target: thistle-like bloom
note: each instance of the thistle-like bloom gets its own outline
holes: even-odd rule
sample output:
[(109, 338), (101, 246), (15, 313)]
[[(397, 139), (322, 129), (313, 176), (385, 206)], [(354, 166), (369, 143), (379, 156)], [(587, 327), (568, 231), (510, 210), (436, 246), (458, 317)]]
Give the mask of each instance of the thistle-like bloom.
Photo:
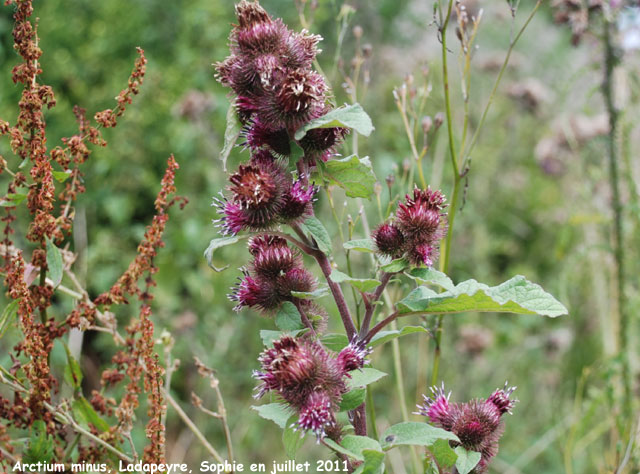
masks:
[(369, 361), (365, 358), (371, 353), (371, 349), (369, 348), (355, 337), (338, 355), (337, 358), (338, 363), (345, 373), (362, 368)]
[(423, 396), (425, 402), (418, 406), (418, 414), (426, 416), (432, 424), (458, 435), (460, 443), (450, 442), (455, 445), (460, 444), (466, 449), (482, 453), (481, 460), (474, 470), (474, 473), (479, 474), (486, 472), (489, 463), (498, 451), (498, 442), (504, 428), (501, 418), (503, 414), (509, 413), (517, 401), (509, 398), (516, 387), (508, 387), (507, 383), (503, 389), (497, 389), (487, 400), (475, 399), (465, 403), (449, 403), (450, 393), (445, 395), (444, 386), (431, 388), (432, 397)]
[(335, 153), (335, 149), (349, 132), (347, 128), (336, 127), (334, 128), (319, 128), (309, 130), (299, 143), (305, 152), (305, 157), (311, 160), (319, 159), (326, 162)]
[(312, 205), (315, 199), (314, 198), (319, 189), (315, 186), (307, 184), (305, 179), (299, 178), (293, 182), (293, 183), (284, 196), (283, 204), (280, 213), (280, 217), (283, 222), (290, 223), (302, 220), (312, 214), (313, 209)]
[(446, 215), (443, 211), (446, 206), (444, 195), (439, 191), (423, 190), (415, 188), (412, 196), (406, 194), (405, 201), (399, 204), (394, 221), (384, 223), (375, 230), (372, 236), (378, 251), (382, 254), (394, 258), (405, 256), (411, 264), (418, 266), (423, 265), (432, 266), (437, 258), (439, 249), (439, 241), (446, 235), (447, 229)]
[(373, 232), (372, 237), (378, 251), (382, 254), (393, 258), (397, 258), (403, 255), (405, 244), (405, 238), (402, 232), (395, 224), (386, 222), (382, 224)]
[(272, 227), (277, 221), (278, 215), (284, 202), (284, 195), (289, 185), (286, 174), (276, 162), (269, 163), (262, 161), (256, 161), (248, 165), (241, 165), (236, 173), (232, 174), (229, 179), (231, 196), (228, 200), (224, 198), (213, 201), (222, 217), (218, 222), (223, 234), (235, 235), (242, 230), (262, 230)]
[(268, 235), (260, 235), (252, 238), (249, 243), (249, 250), (254, 258), (250, 265), (251, 271), (244, 270), (244, 276), (229, 294), (229, 299), (238, 303), (234, 308), (237, 312), (245, 307), (252, 307), (267, 313), (277, 309), (285, 301), (294, 301), (291, 291), (304, 292), (312, 291), (316, 286), (316, 280), (311, 273), (304, 268), (299, 254), (289, 248), (284, 238)]
[(298, 426), (302, 429), (312, 431), (320, 438), (327, 436), (327, 431), (336, 428), (335, 413), (346, 390), (346, 381), (349, 376), (349, 371), (361, 367), (368, 352), (358, 344), (350, 344), (336, 357), (329, 353), (318, 341), (288, 336), (284, 336), (274, 342), (273, 348), (266, 349), (259, 358), (261, 370), (254, 372), (254, 377), (260, 381), (256, 398), (260, 398), (268, 392), (275, 392), (299, 414)]

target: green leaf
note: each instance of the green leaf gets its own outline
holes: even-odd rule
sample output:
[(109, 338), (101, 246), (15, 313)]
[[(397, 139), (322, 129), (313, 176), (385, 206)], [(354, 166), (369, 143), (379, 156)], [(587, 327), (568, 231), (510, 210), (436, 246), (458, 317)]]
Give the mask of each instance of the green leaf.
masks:
[(286, 455), (291, 459), (295, 459), (298, 451), (304, 442), (304, 431), (295, 431), (295, 424), (297, 421), (297, 416), (291, 416), (286, 423), (286, 427), (283, 432), (282, 440), (284, 445)]
[(53, 437), (47, 434), (46, 425), (43, 420), (36, 420), (32, 425), (30, 429), (31, 430), (28, 446), (22, 457), (22, 462), (28, 464), (35, 464), (39, 462), (46, 463), (50, 462), (53, 458), (54, 452), (54, 448)]
[(481, 457), (481, 453), (472, 451), (468, 451), (461, 446), (457, 446), (454, 451), (457, 455), (457, 459), (455, 465), (457, 470), (459, 474), (467, 474), (471, 472), (480, 461)]
[(339, 411), (348, 411), (353, 410), (359, 407), (365, 401), (366, 395), (366, 390), (363, 388), (356, 388), (351, 390), (343, 395), (342, 400), (340, 404)]
[(220, 160), (222, 161), (224, 170), (226, 173), (226, 162), (242, 130), (242, 126), (238, 118), (234, 104), (232, 102), (228, 109), (226, 117), (226, 128), (224, 138), (224, 143), (223, 148), (220, 154)]
[(213, 265), (212, 260), (214, 251), (219, 248), (237, 243), (241, 239), (237, 236), (229, 236), (225, 237), (217, 238), (211, 240), (208, 247), (204, 252), (204, 256), (207, 260), (207, 264), (213, 269), (218, 272), (222, 271), (229, 267), (229, 264), (221, 268), (217, 268)]
[(19, 205), (23, 201), (27, 198), (27, 194), (19, 193), (11, 193), (6, 195), (6, 199), (0, 200), (0, 207), (11, 207)]
[(458, 456), (450, 446), (449, 441), (442, 439), (438, 439), (429, 449), (433, 455), (438, 464), (442, 467), (450, 468), (455, 464)]
[(11, 324), (13, 320), (16, 316), (20, 299), (17, 299), (10, 302), (5, 308), (0, 318), (0, 338), (2, 338), (8, 328)]
[(318, 299), (328, 295), (329, 293), (329, 287), (325, 285), (320, 287), (314, 291), (308, 292), (291, 291), (291, 295), (297, 298), (304, 299)]
[(364, 462), (362, 466), (361, 474), (380, 474), (384, 472), (384, 462), (385, 454), (377, 450), (364, 449), (362, 452), (364, 458)]
[(251, 406), (251, 409), (255, 410), (262, 418), (275, 422), (280, 428), (284, 429), (287, 425), (287, 422), (292, 415), (291, 410), (285, 405), (281, 403), (271, 403), (265, 405), (255, 406)]
[(375, 253), (375, 245), (372, 239), (357, 239), (355, 240), (351, 240), (344, 243), (343, 246), (346, 250), (353, 250), (363, 252)]
[(339, 444), (329, 438), (325, 438), (323, 441), (326, 445), (332, 449), (337, 452), (358, 460), (362, 461), (364, 459), (357, 454), (345, 448)]
[(342, 159), (333, 159), (324, 164), (324, 176), (329, 182), (342, 188), (348, 197), (359, 197), (369, 199), (374, 193), (374, 186), (376, 182), (376, 177), (373, 171), (369, 157), (359, 158), (355, 155), (351, 155)]
[(64, 375), (65, 379), (74, 390), (80, 390), (83, 377), (82, 371), (80, 366), (76, 359), (72, 355), (68, 346), (64, 341), (62, 341), (67, 357), (68, 362), (64, 370)]
[(298, 335), (301, 331), (299, 330), (287, 332), (282, 331), (266, 330), (260, 330), (260, 333), (259, 333), (265, 347), (272, 347), (274, 342), (283, 336), (283, 335), (288, 334), (294, 336)]
[(306, 219), (302, 225), (306, 230), (315, 240), (320, 251), (321, 251), (327, 255), (331, 255), (332, 243), (331, 238), (322, 223), (317, 218), (312, 216)]
[(408, 314), (415, 313), (422, 314), (476, 312), (506, 312), (520, 314), (537, 314), (552, 317), (567, 314), (567, 309), (551, 295), (547, 293), (538, 285), (530, 282), (522, 276), (517, 276), (495, 287), (490, 287), (474, 280), (470, 280), (460, 283), (451, 290), (443, 293), (437, 293), (423, 286), (417, 288), (397, 304), (400, 314)]
[(455, 285), (449, 277), (445, 274), (432, 268), (426, 267), (419, 268), (414, 268), (406, 275), (415, 280), (420, 284), (425, 285), (436, 285), (446, 290), (453, 290)]
[(290, 157), (291, 162), (296, 162), (303, 157), (305, 153), (303, 148), (297, 143), (293, 140), (291, 140), (290, 143), (290, 148), (291, 152)]
[(284, 331), (289, 331), (300, 330), (304, 328), (299, 311), (294, 304), (286, 300), (282, 305), (275, 317), (275, 323), (278, 328)]
[(404, 258), (393, 259), (390, 263), (381, 266), (381, 270), (390, 273), (396, 273), (402, 271), (409, 266), (409, 262)]
[(51, 280), (53, 281), (53, 286), (56, 287), (60, 284), (63, 274), (63, 263), (62, 256), (60, 251), (50, 239), (46, 236), (46, 260)]
[(443, 429), (434, 427), (426, 423), (414, 422), (404, 422), (392, 426), (385, 431), (381, 438), (381, 444), (383, 449), (387, 450), (399, 445), (408, 445), (431, 446), (439, 439), (459, 441), (458, 437), (454, 434)]
[(372, 438), (365, 436), (347, 435), (343, 437), (341, 444), (345, 449), (354, 454), (359, 456), (355, 458), (362, 461), (362, 453), (364, 449), (372, 450), (381, 451), (382, 449), (378, 441)]
[(375, 347), (383, 344), (393, 339), (404, 336), (409, 334), (420, 333), (428, 333), (429, 331), (425, 328), (421, 326), (406, 326), (398, 330), (381, 331), (372, 338), (369, 345), (372, 347)]
[(342, 334), (335, 334), (331, 333), (323, 336), (321, 340), (323, 344), (329, 349), (336, 352), (340, 351), (350, 343), (346, 335)]
[(371, 119), (359, 104), (354, 104), (337, 108), (318, 118), (311, 121), (296, 131), (295, 136), (295, 140), (301, 140), (309, 130), (319, 128), (328, 128), (341, 127), (352, 128), (362, 135), (369, 136), (374, 129)]
[(92, 425), (100, 431), (105, 432), (109, 431), (109, 425), (106, 421), (102, 419), (87, 400), (87, 399), (82, 396), (73, 401), (72, 406), (72, 410), (74, 417), (78, 423), (86, 427)]
[(389, 374), (383, 372), (376, 369), (368, 367), (352, 371), (348, 374), (352, 377), (347, 381), (347, 388), (352, 389), (359, 387), (364, 387), (379, 380)]
[(351, 285), (357, 289), (363, 292), (368, 292), (372, 290), (381, 284), (381, 282), (375, 279), (361, 279), (353, 278), (348, 275), (344, 273), (334, 269), (331, 274), (330, 277), (334, 282), (339, 283), (345, 282)]
[(71, 171), (67, 171), (52, 171), (53, 176), (58, 182), (62, 183), (66, 181), (71, 175)]

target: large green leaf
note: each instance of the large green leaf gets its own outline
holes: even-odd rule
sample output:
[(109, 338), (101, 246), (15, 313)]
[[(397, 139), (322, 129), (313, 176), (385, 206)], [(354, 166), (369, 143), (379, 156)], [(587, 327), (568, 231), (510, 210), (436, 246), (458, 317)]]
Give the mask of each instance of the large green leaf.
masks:
[(551, 295), (547, 293), (538, 285), (530, 282), (522, 276), (517, 276), (495, 287), (490, 287), (474, 280), (470, 280), (460, 283), (451, 290), (442, 293), (438, 293), (423, 286), (417, 288), (397, 304), (400, 314), (420, 314), (478, 312), (505, 312), (521, 314), (537, 314), (552, 317), (567, 314), (567, 309)]
[(331, 239), (325, 227), (317, 218), (312, 216), (306, 219), (302, 226), (315, 240), (318, 246), (319, 250), (327, 255), (331, 254), (332, 244)]
[(292, 415), (292, 411), (285, 405), (281, 403), (272, 403), (258, 406), (251, 406), (251, 409), (255, 410), (262, 418), (275, 422), (280, 428), (284, 429), (287, 425), (287, 422)]
[(390, 449), (399, 445), (407, 445), (430, 446), (440, 439), (448, 440), (459, 441), (458, 437), (454, 434), (443, 429), (434, 427), (426, 423), (414, 422), (404, 422), (392, 426), (385, 431), (381, 438), (381, 444), (384, 449)]
[(220, 268), (215, 267), (212, 262), (213, 254), (216, 249), (233, 244), (239, 241), (241, 237), (233, 236), (228, 236), (226, 237), (216, 238), (211, 240), (208, 247), (204, 252), (205, 257), (209, 266), (213, 269), (218, 272), (222, 271), (229, 267), (229, 264), (224, 267)]
[(46, 236), (46, 257), (47, 265), (50, 277), (54, 284), (53, 286), (56, 287), (60, 284), (63, 276), (63, 261), (62, 256), (60, 251), (50, 239)]
[(333, 159), (324, 164), (324, 176), (329, 182), (342, 188), (348, 197), (353, 197), (370, 198), (374, 193), (374, 186), (376, 182), (376, 177), (368, 157), (360, 158), (355, 155), (351, 155), (342, 159)]
[(311, 121), (296, 131), (295, 136), (295, 140), (301, 140), (309, 130), (319, 128), (327, 128), (342, 127), (351, 128), (363, 135), (369, 136), (374, 129), (371, 119), (360, 105), (357, 103), (352, 105), (344, 106), (335, 109), (322, 116)]
[(300, 330), (304, 328), (299, 311), (294, 304), (288, 301), (285, 301), (275, 316), (275, 323), (278, 328), (284, 331), (291, 331)]
[(321, 339), (323, 345), (329, 349), (336, 352), (340, 351), (349, 344), (349, 340), (347, 336), (343, 334), (333, 333), (324, 335)]
[(362, 471), (355, 470), (355, 472), (360, 472), (363, 474), (382, 474), (384, 471), (384, 460), (385, 454), (377, 450), (364, 449), (362, 452), (364, 459), (364, 463), (361, 465)]
[(242, 126), (238, 118), (234, 104), (232, 102), (228, 109), (226, 117), (226, 128), (224, 138), (224, 145), (220, 155), (220, 160), (222, 161), (224, 170), (226, 173), (226, 162), (242, 130)]
[(481, 453), (472, 451), (468, 451), (461, 446), (457, 446), (454, 450), (457, 456), (457, 459), (455, 463), (457, 470), (459, 474), (469, 474), (475, 467), (480, 461), (481, 457)]
[(398, 330), (381, 331), (374, 336), (371, 340), (369, 346), (374, 347), (383, 344), (388, 341), (406, 335), (416, 333), (428, 333), (429, 331), (425, 328), (421, 326), (405, 326)]
[(409, 261), (405, 258), (400, 258), (392, 260), (390, 263), (381, 266), (382, 270), (389, 273), (396, 273), (402, 271), (409, 266)]
[(356, 459), (363, 460), (362, 453), (364, 449), (372, 450), (381, 451), (382, 449), (378, 441), (372, 438), (365, 436), (351, 435), (347, 435), (343, 437), (343, 438), (341, 443), (343, 447), (352, 453), (357, 455)]
[(351, 389), (359, 387), (364, 387), (379, 380), (389, 374), (383, 372), (376, 369), (369, 367), (351, 371), (349, 374), (351, 377), (347, 382), (347, 387)]
[(339, 283), (345, 282), (351, 285), (357, 289), (363, 292), (368, 292), (372, 290), (381, 284), (381, 282), (375, 279), (360, 279), (351, 277), (344, 273), (334, 269), (331, 274), (330, 277), (334, 282)]

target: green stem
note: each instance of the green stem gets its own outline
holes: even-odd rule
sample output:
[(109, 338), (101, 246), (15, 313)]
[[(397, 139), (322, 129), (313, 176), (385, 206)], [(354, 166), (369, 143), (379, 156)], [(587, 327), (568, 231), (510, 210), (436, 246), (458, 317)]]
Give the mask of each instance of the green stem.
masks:
[(620, 351), (622, 358), (624, 391), (625, 395), (624, 411), (627, 418), (632, 414), (632, 378), (628, 350), (629, 316), (627, 311), (624, 291), (625, 285), (625, 251), (623, 243), (623, 209), (620, 190), (618, 160), (618, 148), (616, 142), (619, 114), (614, 103), (614, 86), (612, 77), (616, 62), (616, 58), (612, 42), (612, 25), (610, 20), (606, 18), (604, 26), (605, 66), (602, 90), (609, 119), (609, 132), (607, 138), (607, 149), (609, 168), (609, 176), (612, 193), (612, 208), (614, 215), (614, 224), (613, 231), (615, 264), (616, 270), (618, 311), (620, 320), (619, 327)]
[(379, 437), (376, 424), (376, 415), (373, 400), (372, 390), (370, 386), (367, 386), (366, 389), (367, 401), (366, 405), (368, 418), (368, 423), (371, 430), (371, 434), (374, 439), (378, 439)]

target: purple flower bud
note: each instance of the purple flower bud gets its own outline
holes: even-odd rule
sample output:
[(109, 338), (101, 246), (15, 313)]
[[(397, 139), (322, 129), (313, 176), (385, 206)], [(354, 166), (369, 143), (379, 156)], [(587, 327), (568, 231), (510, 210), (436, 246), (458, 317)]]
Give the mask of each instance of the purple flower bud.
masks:
[(257, 118), (248, 126), (244, 129), (243, 133), (245, 137), (247, 146), (253, 150), (259, 150), (266, 147), (274, 153), (278, 155), (286, 156), (291, 153), (290, 142), (289, 136), (285, 128), (275, 129), (265, 124)]
[(343, 371), (345, 373), (362, 368), (367, 362), (366, 357), (371, 353), (371, 349), (367, 348), (366, 345), (354, 338), (351, 343), (344, 348), (338, 355), (337, 360)]
[(301, 264), (299, 256), (289, 247), (284, 239), (276, 236), (263, 235), (254, 237), (249, 241), (249, 252), (255, 256), (251, 266), (254, 273), (262, 278), (272, 280), (280, 276), (283, 272), (287, 272)]
[(277, 278), (276, 283), (276, 290), (283, 300), (292, 300), (291, 292), (310, 292), (314, 290), (317, 282), (314, 276), (304, 268), (299, 267), (297, 268), (292, 268)]
[(238, 302), (233, 310), (239, 311), (245, 307), (251, 307), (266, 311), (275, 309), (282, 301), (274, 292), (268, 280), (263, 280), (259, 278), (255, 278), (250, 275), (245, 273), (245, 277), (234, 287), (228, 297), (232, 301)]
[(235, 6), (236, 15), (237, 15), (239, 23), (238, 28), (247, 28), (260, 23), (267, 23), (271, 22), (271, 18), (265, 10), (260, 6), (258, 2), (252, 2), (245, 0), (243, 0)]
[(502, 415), (509, 412), (517, 401), (509, 398), (515, 388), (509, 388), (506, 383), (504, 389), (498, 389), (486, 400), (475, 399), (465, 403), (449, 404), (450, 393), (445, 396), (444, 385), (440, 388), (432, 387), (432, 397), (423, 396), (425, 403), (419, 406), (418, 414), (428, 417), (430, 422), (436, 426), (452, 432), (458, 436), (460, 443), (452, 442), (454, 446), (460, 444), (466, 449), (482, 453), (482, 457), (474, 472), (480, 474), (486, 472), (489, 463), (498, 451), (498, 442), (504, 429), (501, 419)]
[(408, 245), (407, 257), (411, 264), (418, 266), (425, 265), (429, 267), (432, 266), (438, 255), (438, 248), (427, 242), (420, 243), (415, 243)]
[[(349, 129), (338, 127), (334, 128), (319, 128), (309, 130), (299, 143), (304, 150), (306, 158), (312, 160), (319, 159), (326, 162), (335, 152), (336, 147), (340, 144), (345, 136), (349, 133)], [(323, 113), (328, 112), (326, 109)]]
[(431, 423), (450, 431), (453, 423), (452, 411), (449, 402), (451, 392), (445, 395), (444, 382), (441, 387), (431, 387), (432, 396), (430, 398), (423, 394), (424, 404), (416, 406), (420, 410), (416, 413), (428, 417)]
[(327, 87), (322, 76), (314, 71), (300, 69), (288, 71), (281, 83), (276, 94), (274, 104), (262, 104), (258, 113), (260, 117), (280, 126), (295, 130), (315, 116), (318, 112), (324, 108), (325, 94)]
[(383, 223), (373, 232), (372, 237), (376, 245), (377, 250), (382, 254), (394, 258), (401, 257), (404, 252), (405, 239), (403, 234), (399, 228), (393, 223)]
[(335, 420), (332, 409), (332, 404), (330, 399), (324, 392), (313, 392), (307, 399), (304, 405), (300, 410), (298, 424), (301, 429), (311, 431), (320, 439), (326, 437), (326, 429), (335, 425)]
[(305, 184), (305, 180), (298, 178), (291, 186), (284, 196), (284, 201), (280, 213), (280, 217), (283, 222), (289, 223), (306, 218), (311, 215), (313, 210), (312, 205), (314, 197), (318, 190), (316, 186)]
[(397, 213), (398, 223), (399, 227), (408, 235), (412, 237), (416, 237), (424, 233), (434, 234), (439, 227), (444, 215), (442, 211), (444, 207), (445, 199), (444, 195), (439, 191), (432, 191), (429, 187), (426, 191), (416, 188), (413, 193), (413, 197), (406, 195), (406, 202), (399, 204)]

